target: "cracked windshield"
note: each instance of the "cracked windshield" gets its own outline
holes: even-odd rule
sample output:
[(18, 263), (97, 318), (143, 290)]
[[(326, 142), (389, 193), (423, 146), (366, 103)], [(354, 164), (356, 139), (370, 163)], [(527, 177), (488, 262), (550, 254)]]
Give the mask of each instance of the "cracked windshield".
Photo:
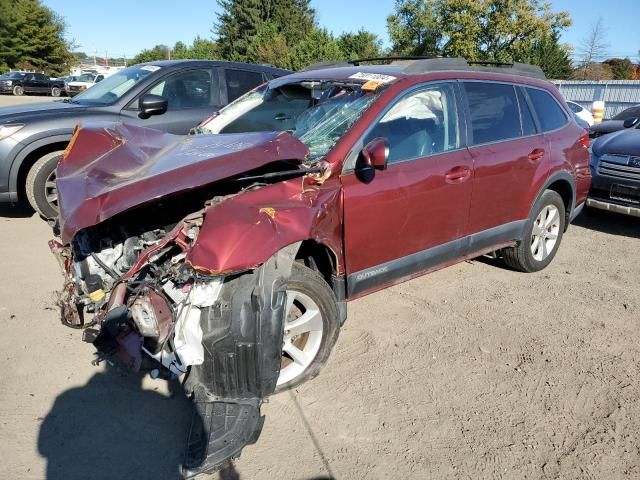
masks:
[(265, 86), (239, 99), (201, 127), (207, 133), (232, 133), (266, 131), (288, 131), (301, 141), (309, 148), (311, 162), (323, 158), (329, 151), (373, 102), (378, 94), (363, 90), (359, 84), (347, 84), (335, 82), (301, 82), (269, 88)]

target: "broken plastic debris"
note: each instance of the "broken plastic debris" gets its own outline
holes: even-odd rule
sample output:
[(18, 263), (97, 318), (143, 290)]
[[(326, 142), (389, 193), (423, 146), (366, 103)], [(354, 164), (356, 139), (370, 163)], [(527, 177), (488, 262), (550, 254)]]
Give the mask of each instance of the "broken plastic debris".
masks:
[(183, 365), (187, 366), (192, 365), (201, 365), (204, 361), (204, 349), (202, 345), (203, 332), (200, 323), (201, 311), (199, 307), (208, 307), (213, 305), (217, 299), (220, 293), (223, 283), (221, 278), (208, 282), (194, 285), (189, 292), (189, 296), (180, 310), (176, 324), (174, 342), (176, 353), (179, 357)]

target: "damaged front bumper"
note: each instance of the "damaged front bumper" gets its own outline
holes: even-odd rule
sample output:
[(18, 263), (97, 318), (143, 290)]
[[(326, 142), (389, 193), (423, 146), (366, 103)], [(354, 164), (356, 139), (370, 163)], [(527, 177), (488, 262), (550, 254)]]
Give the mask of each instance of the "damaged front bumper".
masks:
[[(131, 271), (120, 277), (109, 291), (92, 295), (75, 275), (72, 248), (51, 240), (49, 244), (63, 271), (64, 285), (59, 301), (63, 323), (74, 328), (84, 328), (84, 339), (98, 348), (98, 361), (106, 359), (132, 371), (147, 370), (155, 376), (172, 377), (183, 376), (185, 392), (196, 402), (183, 468), (186, 478), (200, 473), (214, 471), (230, 459), (238, 457), (244, 446), (255, 441), (260, 434), (264, 420), (259, 411), (264, 398), (275, 391), (280, 368), (286, 288), (286, 281), (290, 274), (295, 246), (277, 253), (261, 266), (246, 272), (216, 276), (200, 274), (179, 261), (155, 283), (143, 284), (140, 273), (167, 248), (167, 243), (161, 242), (143, 254)], [(88, 320), (87, 310), (93, 309), (92, 318)], [(184, 254), (173, 257), (184, 260)]]

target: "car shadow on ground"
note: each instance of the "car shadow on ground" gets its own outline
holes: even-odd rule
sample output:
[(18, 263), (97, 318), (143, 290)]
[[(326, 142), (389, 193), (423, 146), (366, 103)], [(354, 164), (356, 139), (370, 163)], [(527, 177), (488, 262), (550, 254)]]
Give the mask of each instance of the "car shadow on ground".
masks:
[[(57, 397), (51, 409), (42, 421), (38, 439), (38, 451), (47, 460), (46, 480), (98, 480), (129, 479), (144, 480), (149, 479), (178, 480), (184, 478), (180, 470), (183, 461), (193, 414), (193, 405), (177, 382), (162, 385), (158, 379), (157, 391), (153, 389), (155, 382), (143, 389), (144, 374), (128, 375), (108, 366), (105, 370), (95, 374), (85, 385), (67, 390)], [(241, 476), (231, 461), (217, 473), (195, 477), (204, 480), (241, 480)], [(333, 475), (316, 477), (307, 480), (333, 480)]]
[(34, 210), (30, 206), (22, 204), (10, 205), (12, 204), (4, 204), (0, 206), (0, 217), (11, 218), (30, 218), (36, 214)]
[(173, 384), (169, 395), (142, 388), (142, 375), (124, 377), (118, 370), (108, 369), (96, 374), (83, 386), (70, 389), (59, 395), (41, 425), (38, 441), (38, 452), (47, 459), (46, 480), (115, 479), (123, 478), (148, 479), (181, 479), (180, 468), (183, 459), (192, 413), (192, 402), (186, 398), (179, 385)]
[(624, 236), (632, 238), (640, 238), (640, 219), (635, 217), (616, 213), (593, 209), (589, 209), (585, 211), (574, 220), (573, 224), (577, 226), (604, 233), (613, 235)]

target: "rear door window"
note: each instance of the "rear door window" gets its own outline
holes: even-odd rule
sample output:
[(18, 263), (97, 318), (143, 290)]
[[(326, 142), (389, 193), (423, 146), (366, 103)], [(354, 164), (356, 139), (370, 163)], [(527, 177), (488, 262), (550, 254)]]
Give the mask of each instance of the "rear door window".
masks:
[(555, 130), (566, 124), (568, 119), (565, 112), (556, 100), (547, 92), (543, 90), (534, 88), (526, 88), (527, 92), (537, 116), (538, 120), (543, 132)]
[(227, 94), (229, 103), (233, 101), (264, 82), (262, 73), (243, 70), (225, 69), (225, 76), (227, 87)]
[(522, 131), (515, 89), (513, 85), (485, 82), (465, 82), (464, 86), (468, 102), (471, 120), (472, 144), (481, 144), (521, 137)]

